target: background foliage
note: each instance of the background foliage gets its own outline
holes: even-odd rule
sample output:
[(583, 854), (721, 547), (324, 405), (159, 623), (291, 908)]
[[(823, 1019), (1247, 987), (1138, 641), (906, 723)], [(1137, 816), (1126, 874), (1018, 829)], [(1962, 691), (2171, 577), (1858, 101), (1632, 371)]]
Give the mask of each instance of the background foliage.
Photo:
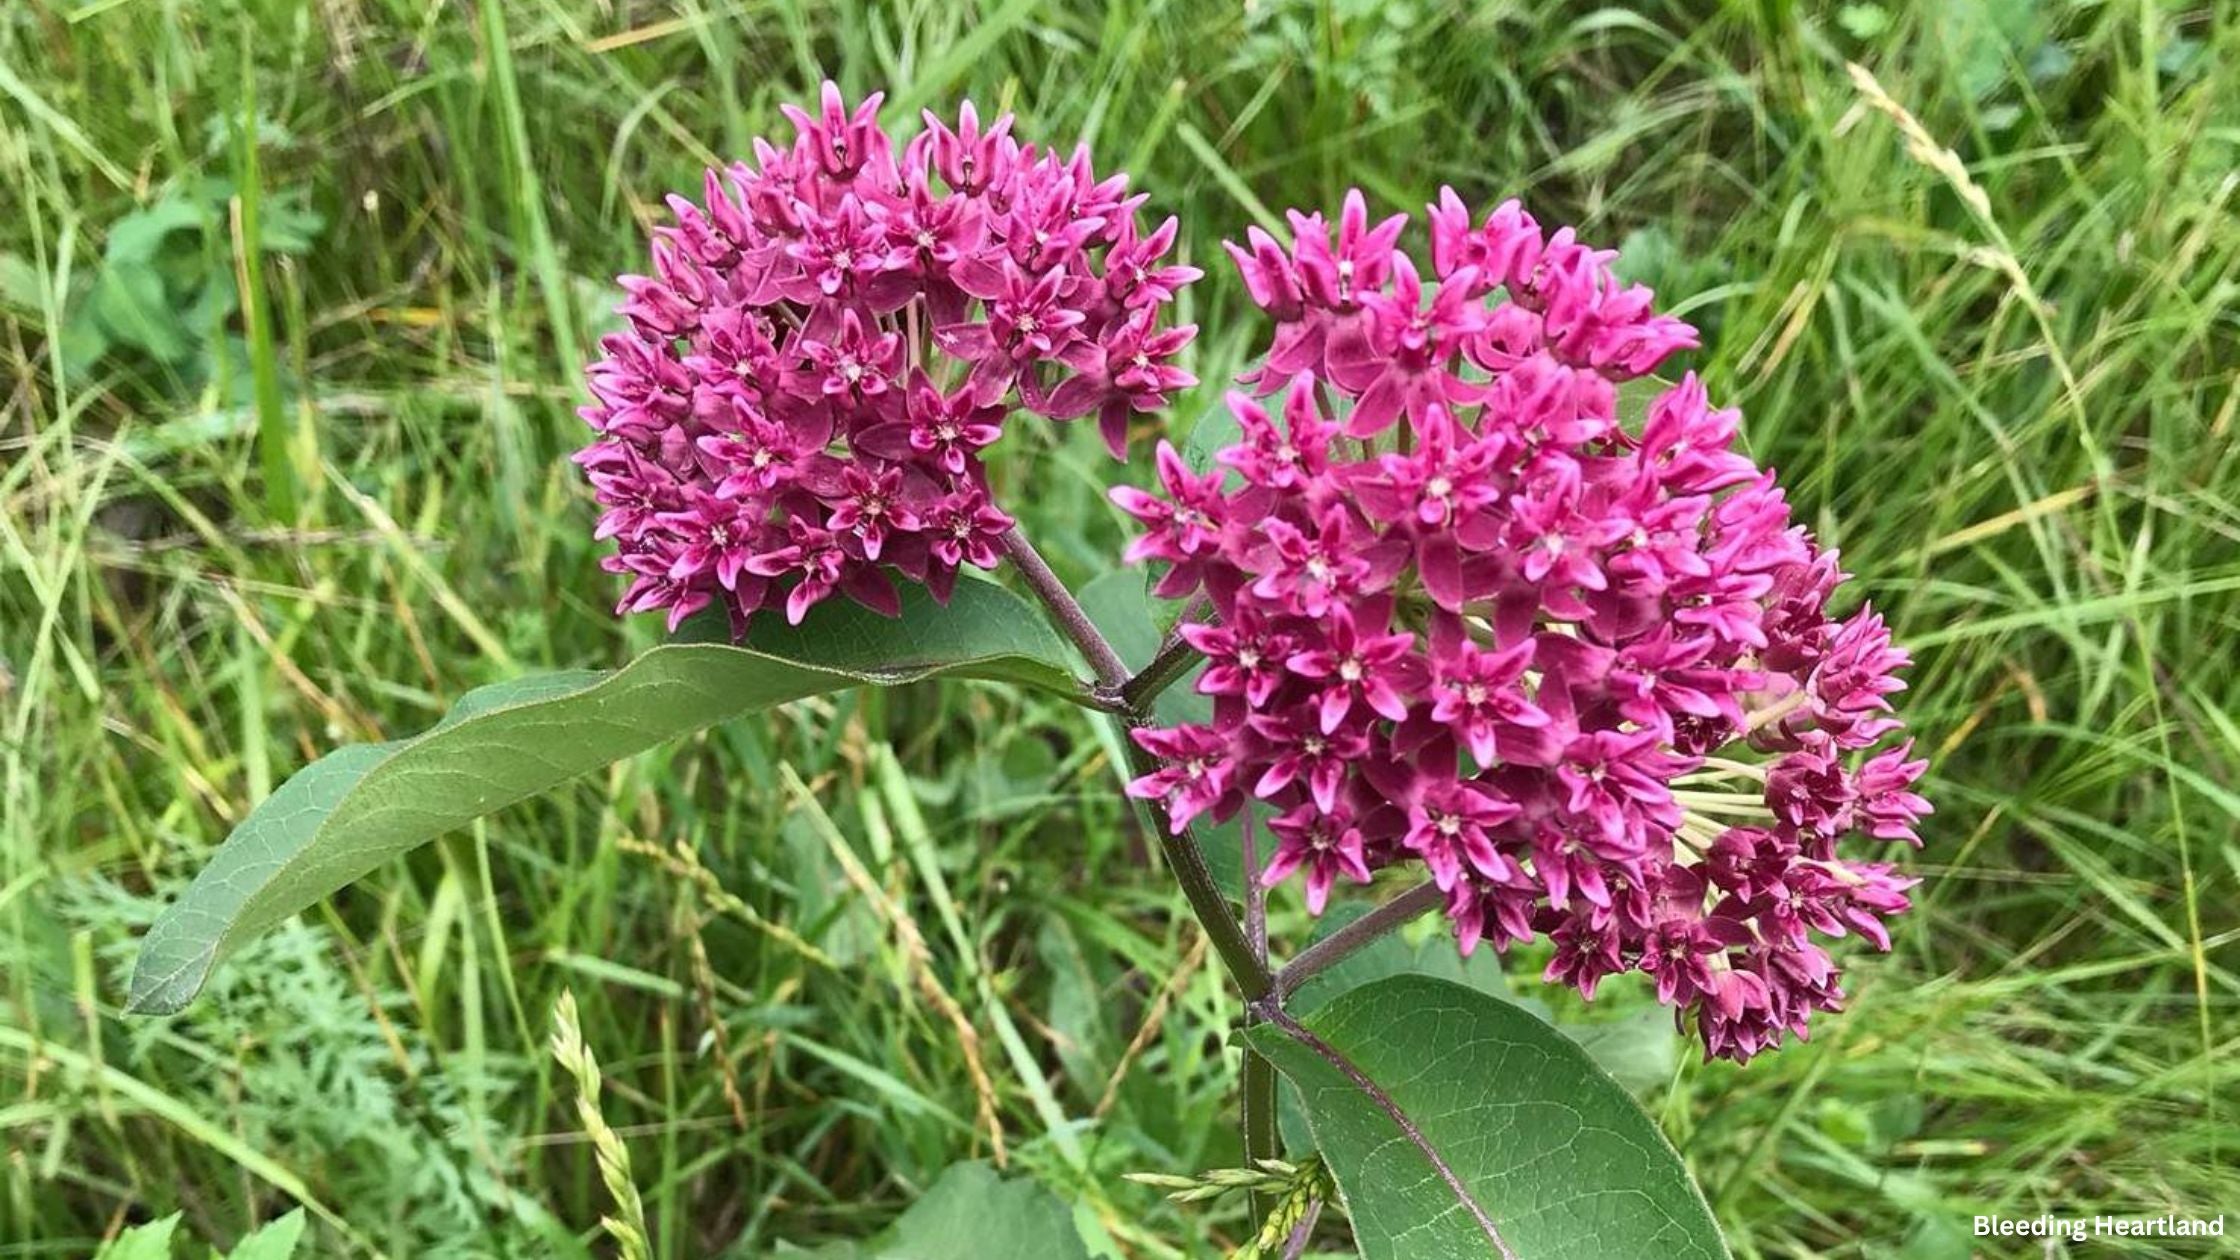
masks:
[[(890, 92), (890, 119), (964, 95), (1020, 111), (1026, 135), (1085, 140), (1184, 221), (1204, 377), (1218, 382), (1259, 333), (1214, 242), (1288, 205), (1327, 206), (1354, 183), (1383, 205), (1416, 208), (1443, 183), (1579, 224), (1707, 331), (1695, 361), (1920, 656), (1908, 711), (1936, 757), (1924, 888), (1891, 958), (1859, 962), (1852, 1013), (1744, 1071), (1692, 1062), (1624, 990), (1582, 1019), (1689, 1160), (1741, 1256), (1961, 1257), (1973, 1213), (2234, 1211), (2240, 1104), (2240, 668), (2240, 316), (2240, 20), (2229, 5), (2131, 0), (1652, 3), (1624, 10), (1519, 0), (752, 3), (34, 0), (0, 8), (0, 1256), (86, 1254), (130, 1223), (163, 1219), (221, 1249), (301, 1201), (315, 1254), (587, 1255), (610, 1202), (547, 1038), (555, 995), (573, 988), (659, 1256), (746, 1255), (872, 1233), (960, 1158), (1001, 1156), (1060, 1191), (1093, 1248), (1133, 1256), (1211, 1255), (1242, 1229), (1241, 1203), (1177, 1206), (1118, 1174), (1231, 1165), (1229, 997), (1116, 795), (1110, 745), (1079, 712), (1002, 685), (933, 683), (811, 700), (635, 761), (415, 855), (253, 947), (180, 1017), (119, 1019), (132, 940), (250, 803), (331, 744), (416, 731), (467, 688), (533, 668), (613, 665), (651, 633), (610, 619), (585, 495), (561, 456), (579, 442), (577, 371), (668, 190), (689, 190), (823, 75)], [(1120, 474), (1089, 433), (1015, 425), (1001, 487), (1069, 577), (1101, 572), (1123, 535), (1099, 488)], [(1857, 59), (1965, 165), (1909, 151), (1845, 76)], [(2122, 1240), (2095, 1253), (2179, 1256), (2184, 1243)], [(1545, 1002), (1529, 954), (1510, 966), (1519, 998)], [(1310, 930), (1294, 899), (1277, 898), (1279, 940)]]

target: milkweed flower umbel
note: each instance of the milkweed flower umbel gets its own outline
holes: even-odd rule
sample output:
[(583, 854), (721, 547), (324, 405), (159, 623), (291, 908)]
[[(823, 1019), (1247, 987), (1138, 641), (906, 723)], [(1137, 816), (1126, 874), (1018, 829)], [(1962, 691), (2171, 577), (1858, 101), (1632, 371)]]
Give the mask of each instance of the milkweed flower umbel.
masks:
[[(1733, 448), (1738, 413), (1713, 407), (1693, 374), (1660, 390), (1642, 378), (1697, 335), (1611, 273), (1612, 254), (1544, 229), (1512, 201), (1475, 222), (1451, 189), (1429, 211), (1429, 275), (1399, 246), (1405, 215), (1372, 224), (1355, 192), (1335, 223), (1294, 212), (1289, 246), (1256, 229), (1230, 249), (1252, 297), (1276, 323), (1272, 343), (1228, 401), (1239, 432), (1202, 470), (1161, 444), (1158, 494), (1122, 488), (1113, 499), (1146, 527), (1130, 555), (1165, 564), (1159, 595), (1206, 595), (1213, 615), (1180, 631), (1208, 660), (1195, 686), (1214, 700), (1210, 723), (1136, 733), (1163, 765), (1131, 789), (1164, 800), (1178, 827), (1201, 814), (1223, 819), (1252, 803), (1276, 840), (1265, 883), (1300, 874), (1318, 913), (1337, 880), (1366, 883), (1375, 869), (1417, 863), (1437, 885), (1461, 948), (1549, 941), (1548, 977), (1591, 995), (1607, 976), (1639, 970), (1716, 1055), (1746, 1060), (1844, 999), (1825, 939), (1856, 933), (1887, 949), (1885, 918), (1906, 908), (1909, 881), (1886, 864), (1838, 854), (1846, 837), (1919, 844), (1914, 825), (1931, 807), (1912, 788), (1923, 771), (1890, 708), (1906, 658), (1872, 608), (1836, 613), (1837, 560), (1795, 523), (1775, 479)], [(1621, 420), (1620, 386), (1646, 407)]]
[(1012, 520), (990, 499), (980, 457), (1016, 410), (1062, 420), (1094, 415), (1115, 456), (1123, 453), (1129, 419), (1196, 381), (1173, 363), (1196, 330), (1165, 322), (1176, 293), (1201, 273), (1171, 260), (1175, 221), (1143, 231), (1125, 176), (1098, 177), (1084, 148), (1066, 156), (1014, 140), (1008, 115), (984, 125), (968, 102), (954, 125), (934, 117), (900, 149), (877, 121), (877, 93), (850, 109), (829, 82), (815, 111), (785, 107), (798, 133), (790, 148), (756, 140), (754, 161), (707, 172), (701, 202), (670, 196), (674, 222), (655, 233), (651, 275), (622, 277), (624, 330), (606, 338), (588, 376), (594, 403), (581, 411), (598, 436), (577, 454), (603, 510), (597, 534), (619, 544), (605, 566), (628, 579), (618, 612), (664, 611), (671, 627), (711, 604), (728, 610), (736, 634), (758, 609), (777, 608), (793, 623), (834, 592), (892, 614), (896, 573), (946, 599), (961, 565), (993, 568)]

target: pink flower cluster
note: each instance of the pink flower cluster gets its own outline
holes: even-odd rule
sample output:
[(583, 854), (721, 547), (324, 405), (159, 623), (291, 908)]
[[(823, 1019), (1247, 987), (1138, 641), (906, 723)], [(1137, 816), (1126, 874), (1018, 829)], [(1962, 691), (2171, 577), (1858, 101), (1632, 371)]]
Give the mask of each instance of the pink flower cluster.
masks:
[(1098, 179), (1084, 148), (1067, 158), (1013, 140), (1009, 116), (983, 126), (968, 103), (954, 129), (936, 118), (899, 150), (876, 120), (878, 94), (851, 110), (828, 82), (817, 114), (787, 108), (800, 133), (789, 150), (757, 140), (755, 163), (708, 171), (702, 204), (671, 196), (676, 222), (656, 235), (651, 276), (624, 276), (626, 330), (606, 338), (588, 377), (596, 402), (581, 412), (599, 436), (578, 455), (603, 509), (597, 535), (619, 543), (606, 565), (629, 580), (618, 612), (666, 610), (670, 626), (711, 603), (728, 609), (736, 633), (756, 610), (782, 604), (790, 622), (836, 590), (891, 615), (898, 606), (891, 570), (946, 598), (963, 563), (992, 569), (1012, 520), (991, 501), (979, 456), (1018, 407), (1057, 420), (1095, 414), (1114, 454), (1122, 453), (1130, 414), (1155, 409), (1195, 380), (1172, 363), (1196, 330), (1162, 324), (1162, 313), (1199, 270), (1167, 261), (1176, 221), (1142, 233), (1124, 175)]
[(1134, 795), (1164, 799), (1176, 825), (1253, 805), (1276, 842), (1265, 882), (1303, 872), (1308, 905), (1319, 913), (1336, 878), (1365, 883), (1379, 867), (1420, 862), (1440, 889), (1461, 948), (1550, 940), (1548, 976), (1590, 995), (1606, 976), (1638, 969), (1718, 1055), (1745, 1060), (1843, 1001), (1835, 965), (1818, 939), (1856, 933), (1887, 949), (1884, 918), (1906, 908), (1908, 881), (1887, 865), (1837, 855), (1845, 835), (1919, 843), (1913, 826), (1931, 807), (1911, 789), (1925, 767), (1900, 743), (1888, 700), (1908, 659), (1870, 608), (1839, 618), (1828, 605), (1844, 574), (1791, 518), (1775, 479), (1733, 448), (1739, 414), (1712, 408), (1692, 374), (1654, 397), (1640, 420), (1621, 424), (1617, 390), (1696, 338), (1565, 228), (1548, 233), (1512, 201), (1477, 223), (1450, 189), (1430, 211), (1432, 294), (1399, 241), (1406, 215), (1371, 225), (1356, 192), (1336, 223), (1294, 213), (1290, 248), (1256, 230), (1231, 253), (1277, 333), (1249, 381), (1260, 396), (1229, 396), (1241, 435), (1199, 473), (1161, 444), (1161, 496), (1123, 488), (1112, 497), (1146, 527), (1130, 558), (1165, 562), (1161, 596), (1206, 595), (1214, 615), (1182, 632), (1207, 661), (1196, 688), (1215, 700), (1212, 722), (1136, 733), (1163, 765), (1130, 786)]

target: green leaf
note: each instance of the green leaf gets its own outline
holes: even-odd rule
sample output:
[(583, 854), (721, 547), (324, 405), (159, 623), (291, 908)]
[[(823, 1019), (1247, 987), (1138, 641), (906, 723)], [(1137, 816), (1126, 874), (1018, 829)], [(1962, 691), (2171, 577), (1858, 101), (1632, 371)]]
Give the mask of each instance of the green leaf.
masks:
[(205, 281), (179, 309), (179, 321), (201, 336), (215, 336), (222, 333), (226, 324), (239, 308), (240, 292), (233, 273), (229, 271), (217, 271), (210, 274)]
[(1158, 602), (1148, 592), (1148, 577), (1143, 569), (1130, 567), (1107, 572), (1083, 586), (1077, 596), (1085, 612), (1131, 670), (1141, 670), (1155, 655), (1163, 638), (1156, 611)]
[(1153, 659), (1164, 638), (1162, 610), (1171, 607), (1172, 601), (1161, 600), (1150, 593), (1148, 573), (1143, 568), (1129, 567), (1106, 572), (1083, 585), (1076, 594), (1085, 612), (1131, 671), (1141, 670)]
[(42, 315), (45, 305), (45, 283), (36, 267), (21, 255), (10, 251), (0, 251), (0, 308), (28, 317)]
[(1344, 992), (1301, 1022), (1384, 1090), (1461, 1184), (1460, 1195), (1376, 1103), (1306, 1044), (1265, 1023), (1244, 1034), (1298, 1087), (1320, 1149), (1338, 1181), (1365, 1260), (1481, 1260), (1493, 1252), (1475, 1217), (1492, 1220), (1510, 1251), (1522, 1260), (1602, 1260), (1616, 1256), (1682, 1260), (1725, 1260), (1727, 1253), (1706, 1205), (1674, 1150), (1634, 1101), (1571, 1040), (1523, 1010), (1475, 989), (1423, 976), (1399, 975)]
[(264, 251), (300, 256), (310, 252), (326, 225), (324, 215), (310, 205), (309, 192), (302, 187), (278, 191), (268, 196), (262, 208), (258, 243)]
[[(1151, 662), (1181, 611), (1181, 601), (1161, 600), (1150, 593), (1148, 575), (1137, 567), (1109, 572), (1085, 585), (1078, 596), (1085, 611), (1131, 670), (1141, 670)], [(1212, 719), (1212, 700), (1194, 691), (1196, 668), (1163, 691), (1154, 704), (1154, 716), (1165, 725), (1208, 722)]]
[(2009, 66), (2037, 42), (2046, 23), (2037, 0), (1950, 0), (1931, 9), (1930, 29), (1948, 70), (1970, 97), (1981, 103), (2007, 85)]
[(1651, 376), (1643, 376), (1616, 385), (1615, 416), (1621, 427), (1629, 433), (1638, 434), (1645, 423), (1650, 409), (1658, 399), (1673, 387), (1674, 382)]
[(175, 1212), (171, 1216), (127, 1230), (103, 1246), (95, 1255), (95, 1260), (169, 1260), (172, 1255), (172, 1241), (182, 1216)]
[(178, 363), (192, 351), (192, 344), (172, 306), (160, 275), (145, 263), (111, 263), (104, 266), (92, 292), (91, 309), (108, 335), (120, 343), (138, 348), (164, 363)]
[(1241, 424), (1223, 399), (1218, 399), (1199, 416), (1179, 449), (1184, 461), (1193, 471), (1203, 474), (1216, 467), (1214, 456), (1220, 451), (1238, 442), (1242, 436)]
[(299, 1207), (241, 1239), (226, 1260), (291, 1260), (306, 1227), (305, 1211)]
[(837, 598), (818, 606), (799, 628), (764, 618), (744, 646), (688, 641), (654, 647), (618, 671), (575, 671), (520, 679), (470, 691), (437, 726), (417, 737), (340, 749), (311, 764), (279, 788), (239, 825), (181, 898), (162, 914), (144, 940), (131, 985), (129, 1010), (168, 1014), (192, 999), (217, 961), (234, 947), (389, 861), (459, 826), (602, 766), (711, 725), (801, 698), (864, 684), (888, 685), (947, 675), (1006, 681), (1082, 696), (1067, 647), (1027, 603), (992, 583), (960, 582), (947, 609), (934, 604), (921, 587), (904, 590), (902, 616), (893, 620)]
[(1852, 3), (1841, 6), (1837, 13), (1837, 22), (1850, 36), (1862, 41), (1871, 41), (1885, 33), (1891, 22), (1890, 13), (1879, 5), (1870, 3)]
[(1067, 1206), (1046, 1188), (1028, 1178), (1003, 1178), (982, 1163), (953, 1164), (893, 1226), (890, 1241), (870, 1254), (877, 1260), (1087, 1260), (1088, 1254)]
[(88, 373), (110, 349), (111, 341), (100, 320), (95, 316), (90, 303), (81, 303), (66, 316), (61, 335), (61, 350), (66, 372), (74, 377)]
[(806, 1253), (780, 1247), (779, 1256), (801, 1255), (810, 1260), (1088, 1260), (1088, 1252), (1065, 1204), (1047, 1189), (1028, 1178), (1003, 1178), (981, 1162), (950, 1165), (921, 1199), (879, 1237), (867, 1242), (837, 1242)]
[(173, 234), (190, 229), (199, 232), (211, 225), (211, 214), (193, 201), (167, 196), (152, 205), (132, 212), (119, 219), (108, 229), (103, 258), (111, 267), (147, 263), (156, 260)]
[(1555, 1027), (1587, 1051), (1597, 1064), (1632, 1095), (1643, 1097), (1673, 1082), (1684, 1044), (1671, 1011), (1658, 1005), (1643, 1005), (1613, 1019), (1555, 1021)]
[(1898, 1260), (1969, 1260), (1977, 1254), (1967, 1226), (1964, 1222), (1943, 1214), (1921, 1216), (1908, 1234), (1901, 1250), (1896, 1253)]
[[(1670, 1082), (1682, 1047), (1669, 1009), (1646, 1004), (1610, 1018), (1566, 1019), (1530, 993), (1512, 990), (1500, 954), (1484, 947), (1463, 958), (1448, 931), (1438, 930), (1413, 945), (1400, 931), (1382, 936), (1299, 986), (1287, 1001), (1287, 1009), (1302, 1019), (1343, 992), (1395, 975), (1414, 974), (1455, 982), (1492, 995), (1546, 1022), (1587, 1050), (1597, 1064), (1634, 1095), (1641, 1096)], [(1318, 923), (1314, 938), (1318, 941), (1369, 910), (1369, 904), (1357, 900), (1335, 902)]]

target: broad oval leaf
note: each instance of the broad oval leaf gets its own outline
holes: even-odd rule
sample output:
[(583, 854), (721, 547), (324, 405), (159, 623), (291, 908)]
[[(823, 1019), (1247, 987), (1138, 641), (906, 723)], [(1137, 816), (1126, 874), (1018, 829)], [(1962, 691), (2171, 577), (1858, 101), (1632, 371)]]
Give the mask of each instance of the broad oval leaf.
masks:
[[(1682, 1046), (1668, 1009), (1648, 1002), (1610, 1018), (1607, 987), (1593, 1019), (1563, 1017), (1530, 993), (1512, 990), (1499, 953), (1483, 948), (1466, 957), (1460, 954), (1450, 933), (1440, 929), (1414, 945), (1400, 932), (1387, 933), (1348, 955), (1332, 967), (1308, 979), (1290, 993), (1285, 1008), (1301, 1019), (1344, 992), (1394, 975), (1414, 974), (1452, 981), (1490, 995), (1537, 1017), (1586, 1049), (1595, 1062), (1637, 1098), (1670, 1081)], [(1362, 898), (1333, 902), (1318, 922), (1314, 940), (1319, 941), (1367, 913), (1374, 903)]]
[(1476, 989), (1419, 975), (1398, 975), (1338, 994), (1301, 1023), (1383, 1089), (1460, 1183), (1460, 1195), (1379, 1106), (1314, 1049), (1271, 1025), (1261, 1024), (1245, 1034), (1298, 1088), (1319, 1147), (1343, 1193), (1360, 1254), (1368, 1260), (1477, 1260), (1499, 1256), (1477, 1220), (1490, 1219), (1515, 1260), (1607, 1260), (1611, 1257), (1654, 1257), (1658, 1260), (1726, 1260), (1728, 1254), (1705, 1202), (1673, 1148), (1628, 1095), (1578, 1045), (1532, 1015)]
[(341, 748), (294, 775), (241, 822), (178, 901), (166, 909), (145, 937), (133, 975), (128, 1010), (164, 1014), (181, 1008), (200, 990), (212, 967), (234, 947), (398, 856), (470, 821), (655, 745), (726, 720), (805, 697), (866, 684), (897, 684), (944, 674), (1007, 681), (1082, 697), (1072, 651), (1027, 603), (999, 586), (967, 580), (944, 608), (918, 587), (905, 590), (901, 617), (890, 619), (842, 600), (823, 603), (798, 628), (772, 622), (757, 625), (745, 644), (678, 642), (655, 647), (616, 671), (571, 671), (495, 684), (468, 692), (436, 727), (408, 739)]

